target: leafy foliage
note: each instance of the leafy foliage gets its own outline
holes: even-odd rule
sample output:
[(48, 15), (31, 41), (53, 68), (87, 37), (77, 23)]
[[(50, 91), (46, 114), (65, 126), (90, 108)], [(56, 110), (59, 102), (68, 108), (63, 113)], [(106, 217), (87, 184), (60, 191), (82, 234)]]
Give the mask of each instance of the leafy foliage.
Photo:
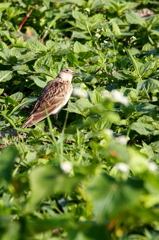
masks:
[[(129, 1), (113, 0), (75, 0), (59, 1), (43, 0), (37, 1), (7, 0), (0, 4), (0, 95), (0, 141), (2, 150), (0, 154), (0, 221), (1, 239), (34, 239), (38, 240), (43, 239), (97, 240), (106, 239), (120, 240), (141, 239), (145, 240), (158, 239), (159, 220), (159, 178), (158, 171), (159, 157), (158, 142), (159, 128), (158, 106), (159, 86), (159, 59), (158, 55), (159, 17), (159, 9), (158, 2), (154, 0)], [(22, 129), (23, 122), (29, 114), (36, 99), (43, 87), (54, 78), (63, 67), (69, 67), (76, 70), (79, 74), (75, 76), (73, 82), (74, 90), (68, 105), (59, 113), (60, 130), (58, 121), (48, 118), (30, 128)], [(138, 12), (145, 8), (149, 8), (153, 12), (152, 16), (142, 17)]]

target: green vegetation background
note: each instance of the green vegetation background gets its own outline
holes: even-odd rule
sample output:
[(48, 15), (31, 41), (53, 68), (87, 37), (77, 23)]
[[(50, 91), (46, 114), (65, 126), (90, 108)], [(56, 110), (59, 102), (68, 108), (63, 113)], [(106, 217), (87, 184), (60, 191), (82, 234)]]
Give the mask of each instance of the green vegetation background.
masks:
[[(130, 1), (114, 0), (67, 0), (63, 1), (43, 0), (34, 1), (10, 0), (0, 2), (0, 132), (0, 142), (1, 146), (0, 161), (0, 240), (55, 240), (59, 239), (78, 240), (154, 240), (159, 239), (159, 114), (158, 100), (159, 92), (159, 2), (151, 0)], [(48, 118), (32, 127), (24, 129), (20, 128), (31, 110), (34, 103), (42, 88), (55, 77), (63, 67), (68, 67), (80, 73), (73, 80), (74, 92), (68, 104), (59, 115), (59, 121), (63, 129), (59, 131), (59, 123), (53, 119)], [(145, 8), (149, 9), (143, 17), (141, 14)]]

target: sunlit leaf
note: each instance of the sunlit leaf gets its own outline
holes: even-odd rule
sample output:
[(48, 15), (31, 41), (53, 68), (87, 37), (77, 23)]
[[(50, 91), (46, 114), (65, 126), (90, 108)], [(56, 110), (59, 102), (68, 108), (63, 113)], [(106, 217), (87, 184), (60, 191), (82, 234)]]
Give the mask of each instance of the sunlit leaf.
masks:
[(146, 27), (146, 23), (145, 20), (138, 15), (133, 11), (128, 11), (130, 12), (126, 12), (126, 17), (127, 21), (131, 24), (138, 24), (144, 27), (145, 25)]
[(142, 135), (153, 135), (155, 128), (155, 126), (151, 124), (139, 123), (135, 122), (137, 123), (133, 123), (131, 126), (131, 130), (135, 130), (137, 132)]
[(4, 71), (0, 71), (0, 82), (2, 82), (9, 81), (12, 77), (12, 71), (6, 71), (8, 70)]

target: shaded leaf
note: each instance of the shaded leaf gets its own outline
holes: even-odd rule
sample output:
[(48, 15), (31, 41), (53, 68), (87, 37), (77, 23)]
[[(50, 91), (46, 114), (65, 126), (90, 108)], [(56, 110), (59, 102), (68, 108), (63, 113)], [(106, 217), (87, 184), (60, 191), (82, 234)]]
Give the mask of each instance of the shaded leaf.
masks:
[(141, 123), (135, 122), (137, 123), (133, 123), (130, 128), (131, 130), (135, 130), (137, 132), (141, 135), (152, 135), (154, 134), (155, 126), (151, 124)]
[(12, 177), (12, 173), (14, 165), (15, 159), (16, 158), (18, 154), (18, 150), (12, 146), (9, 146), (5, 148), (0, 155), (0, 173), (1, 181), (4, 180), (8, 185), (11, 181)]
[(108, 218), (111, 214), (111, 216), (116, 216), (118, 215), (120, 211), (124, 211), (124, 209), (130, 208), (139, 202), (141, 194), (143, 190), (143, 182), (140, 180), (131, 180), (124, 184), (118, 182), (114, 179), (103, 173), (98, 176), (94, 177), (89, 184), (86, 190), (87, 194), (91, 201), (93, 205), (93, 211), (97, 219), (102, 223), (107, 215)]

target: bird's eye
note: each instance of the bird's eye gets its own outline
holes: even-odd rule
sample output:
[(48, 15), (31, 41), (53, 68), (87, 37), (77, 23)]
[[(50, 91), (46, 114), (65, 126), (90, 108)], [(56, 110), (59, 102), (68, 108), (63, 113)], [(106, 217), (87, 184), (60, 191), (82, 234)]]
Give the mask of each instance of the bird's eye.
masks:
[(65, 70), (68, 71), (68, 69)]

